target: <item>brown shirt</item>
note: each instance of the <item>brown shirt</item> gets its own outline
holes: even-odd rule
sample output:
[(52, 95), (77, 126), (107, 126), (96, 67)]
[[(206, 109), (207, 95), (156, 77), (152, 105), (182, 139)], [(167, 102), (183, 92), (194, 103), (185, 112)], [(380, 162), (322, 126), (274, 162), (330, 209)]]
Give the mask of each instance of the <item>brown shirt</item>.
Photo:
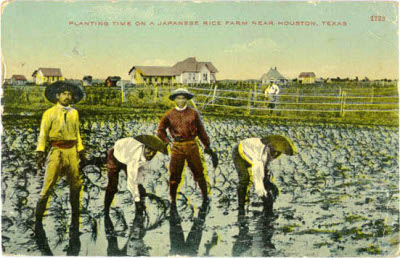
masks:
[(166, 130), (168, 127), (168, 130), (173, 139), (179, 141), (184, 140), (191, 140), (198, 136), (201, 141), (206, 148), (210, 146), (210, 141), (205, 130), (203, 125), (200, 119), (199, 113), (193, 108), (187, 107), (185, 110), (179, 111), (174, 108), (169, 111), (163, 115), (157, 129), (157, 135), (163, 142), (167, 143), (171, 142), (169, 141)]

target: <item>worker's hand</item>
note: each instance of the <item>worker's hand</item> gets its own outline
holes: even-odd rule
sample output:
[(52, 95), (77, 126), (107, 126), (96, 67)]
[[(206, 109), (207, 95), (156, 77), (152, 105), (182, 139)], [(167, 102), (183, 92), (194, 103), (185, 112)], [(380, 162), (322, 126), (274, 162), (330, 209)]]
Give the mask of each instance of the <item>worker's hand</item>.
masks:
[(273, 191), (269, 189), (268, 191), (267, 189), (267, 197), (271, 197), (273, 201), (274, 200), (275, 201), (276, 200), (276, 196), (273, 192)]
[(215, 169), (218, 165), (219, 161), (217, 154), (209, 147), (205, 149), (205, 153), (211, 156), (213, 166)]
[(36, 154), (36, 163), (40, 171), (41, 170), (42, 170), (44, 166), (45, 162), (45, 156), (44, 152), (40, 151), (37, 151)]
[(173, 145), (173, 142), (168, 142), (166, 145), (169, 155), (172, 151)]
[(266, 190), (265, 190), (263, 186), (259, 185), (261, 186), (256, 187), (258, 186), (255, 186), (255, 192), (259, 197), (268, 196), (268, 194)]
[(79, 165), (81, 169), (85, 166), (86, 166), (87, 162), (87, 157), (86, 159), (85, 151), (83, 150), (79, 151), (78, 153), (80, 161)]

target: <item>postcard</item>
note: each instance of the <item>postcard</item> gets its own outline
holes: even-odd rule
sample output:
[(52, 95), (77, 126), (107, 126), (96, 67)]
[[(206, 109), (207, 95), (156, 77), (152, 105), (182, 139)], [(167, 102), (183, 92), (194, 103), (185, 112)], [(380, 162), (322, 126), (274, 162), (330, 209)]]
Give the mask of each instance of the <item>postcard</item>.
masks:
[(399, 44), (398, 1), (88, 1), (34, 1), (16, 0), (1, 2), (1, 36), (2, 124), (1, 147), (1, 240), (2, 256), (213, 256), (218, 257), (259, 256), (399, 256), (399, 221)]

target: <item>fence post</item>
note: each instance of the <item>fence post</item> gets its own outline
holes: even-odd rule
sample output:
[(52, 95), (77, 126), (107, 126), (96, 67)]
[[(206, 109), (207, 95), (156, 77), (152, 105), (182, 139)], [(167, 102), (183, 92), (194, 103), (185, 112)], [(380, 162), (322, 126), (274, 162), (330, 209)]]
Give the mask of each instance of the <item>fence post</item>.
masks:
[(157, 103), (158, 95), (157, 97), (158, 93), (158, 88), (160, 87), (155, 86), (154, 91), (154, 101), (153, 99), (154, 103)]
[(254, 87), (252, 90), (251, 88), (249, 92), (248, 105), (248, 112), (250, 116), (252, 113), (252, 104), (254, 97)]
[(300, 95), (300, 88), (297, 88), (296, 99), (296, 103), (298, 104), (299, 103)]
[(339, 87), (339, 98), (340, 102), (342, 98), (342, 89), (343, 88)]
[(214, 102), (217, 90), (218, 85), (216, 84), (214, 88), (214, 90), (212, 100), (212, 105), (214, 105)]
[(25, 98), (27, 103), (30, 104), (29, 95), (30, 94), (26, 91), (30, 91), (28, 88), (28, 86), (25, 86), (23, 87), (24, 91)]
[(126, 99), (125, 101), (125, 87), (123, 83), (122, 82), (121, 89), (121, 103), (125, 103)]
[(248, 98), (248, 112), (250, 115), (251, 109), (251, 103), (252, 91), (250, 88)]
[(346, 92), (344, 91), (342, 91), (342, 95), (341, 106), (341, 117), (344, 117), (345, 115), (345, 108), (346, 96)]
[(371, 103), (373, 103), (374, 95), (374, 87), (372, 87), (371, 99)]

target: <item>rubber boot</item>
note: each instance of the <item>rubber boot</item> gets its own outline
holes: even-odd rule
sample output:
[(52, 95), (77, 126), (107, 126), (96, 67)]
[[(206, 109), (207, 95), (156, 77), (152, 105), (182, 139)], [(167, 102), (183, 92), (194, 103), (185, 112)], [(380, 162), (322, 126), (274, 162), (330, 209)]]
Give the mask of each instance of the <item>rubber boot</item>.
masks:
[(76, 234), (79, 235), (79, 231), (80, 209), (80, 191), (76, 190), (77, 191), (71, 191), (70, 196), (71, 211), (72, 215), (70, 229), (70, 233), (74, 234), (74, 237)]
[(199, 188), (200, 188), (203, 199), (203, 204), (208, 204), (209, 200), (208, 196), (208, 192), (207, 183), (205, 179), (202, 179), (198, 181)]
[(238, 204), (240, 216), (244, 214), (246, 199), (247, 191), (247, 186), (245, 185), (239, 185), (237, 189), (238, 197)]
[(109, 215), (110, 207), (115, 195), (115, 193), (112, 193), (108, 191), (106, 191), (104, 202), (104, 213), (107, 217)]
[(176, 199), (178, 187), (179, 186), (177, 182), (170, 182), (169, 184), (170, 192), (171, 206), (176, 206)]
[(38, 200), (35, 213), (35, 230), (37, 231), (43, 228), (43, 224), (42, 223), (44, 214), (46, 209), (47, 203), (49, 198), (47, 197), (42, 197)]

